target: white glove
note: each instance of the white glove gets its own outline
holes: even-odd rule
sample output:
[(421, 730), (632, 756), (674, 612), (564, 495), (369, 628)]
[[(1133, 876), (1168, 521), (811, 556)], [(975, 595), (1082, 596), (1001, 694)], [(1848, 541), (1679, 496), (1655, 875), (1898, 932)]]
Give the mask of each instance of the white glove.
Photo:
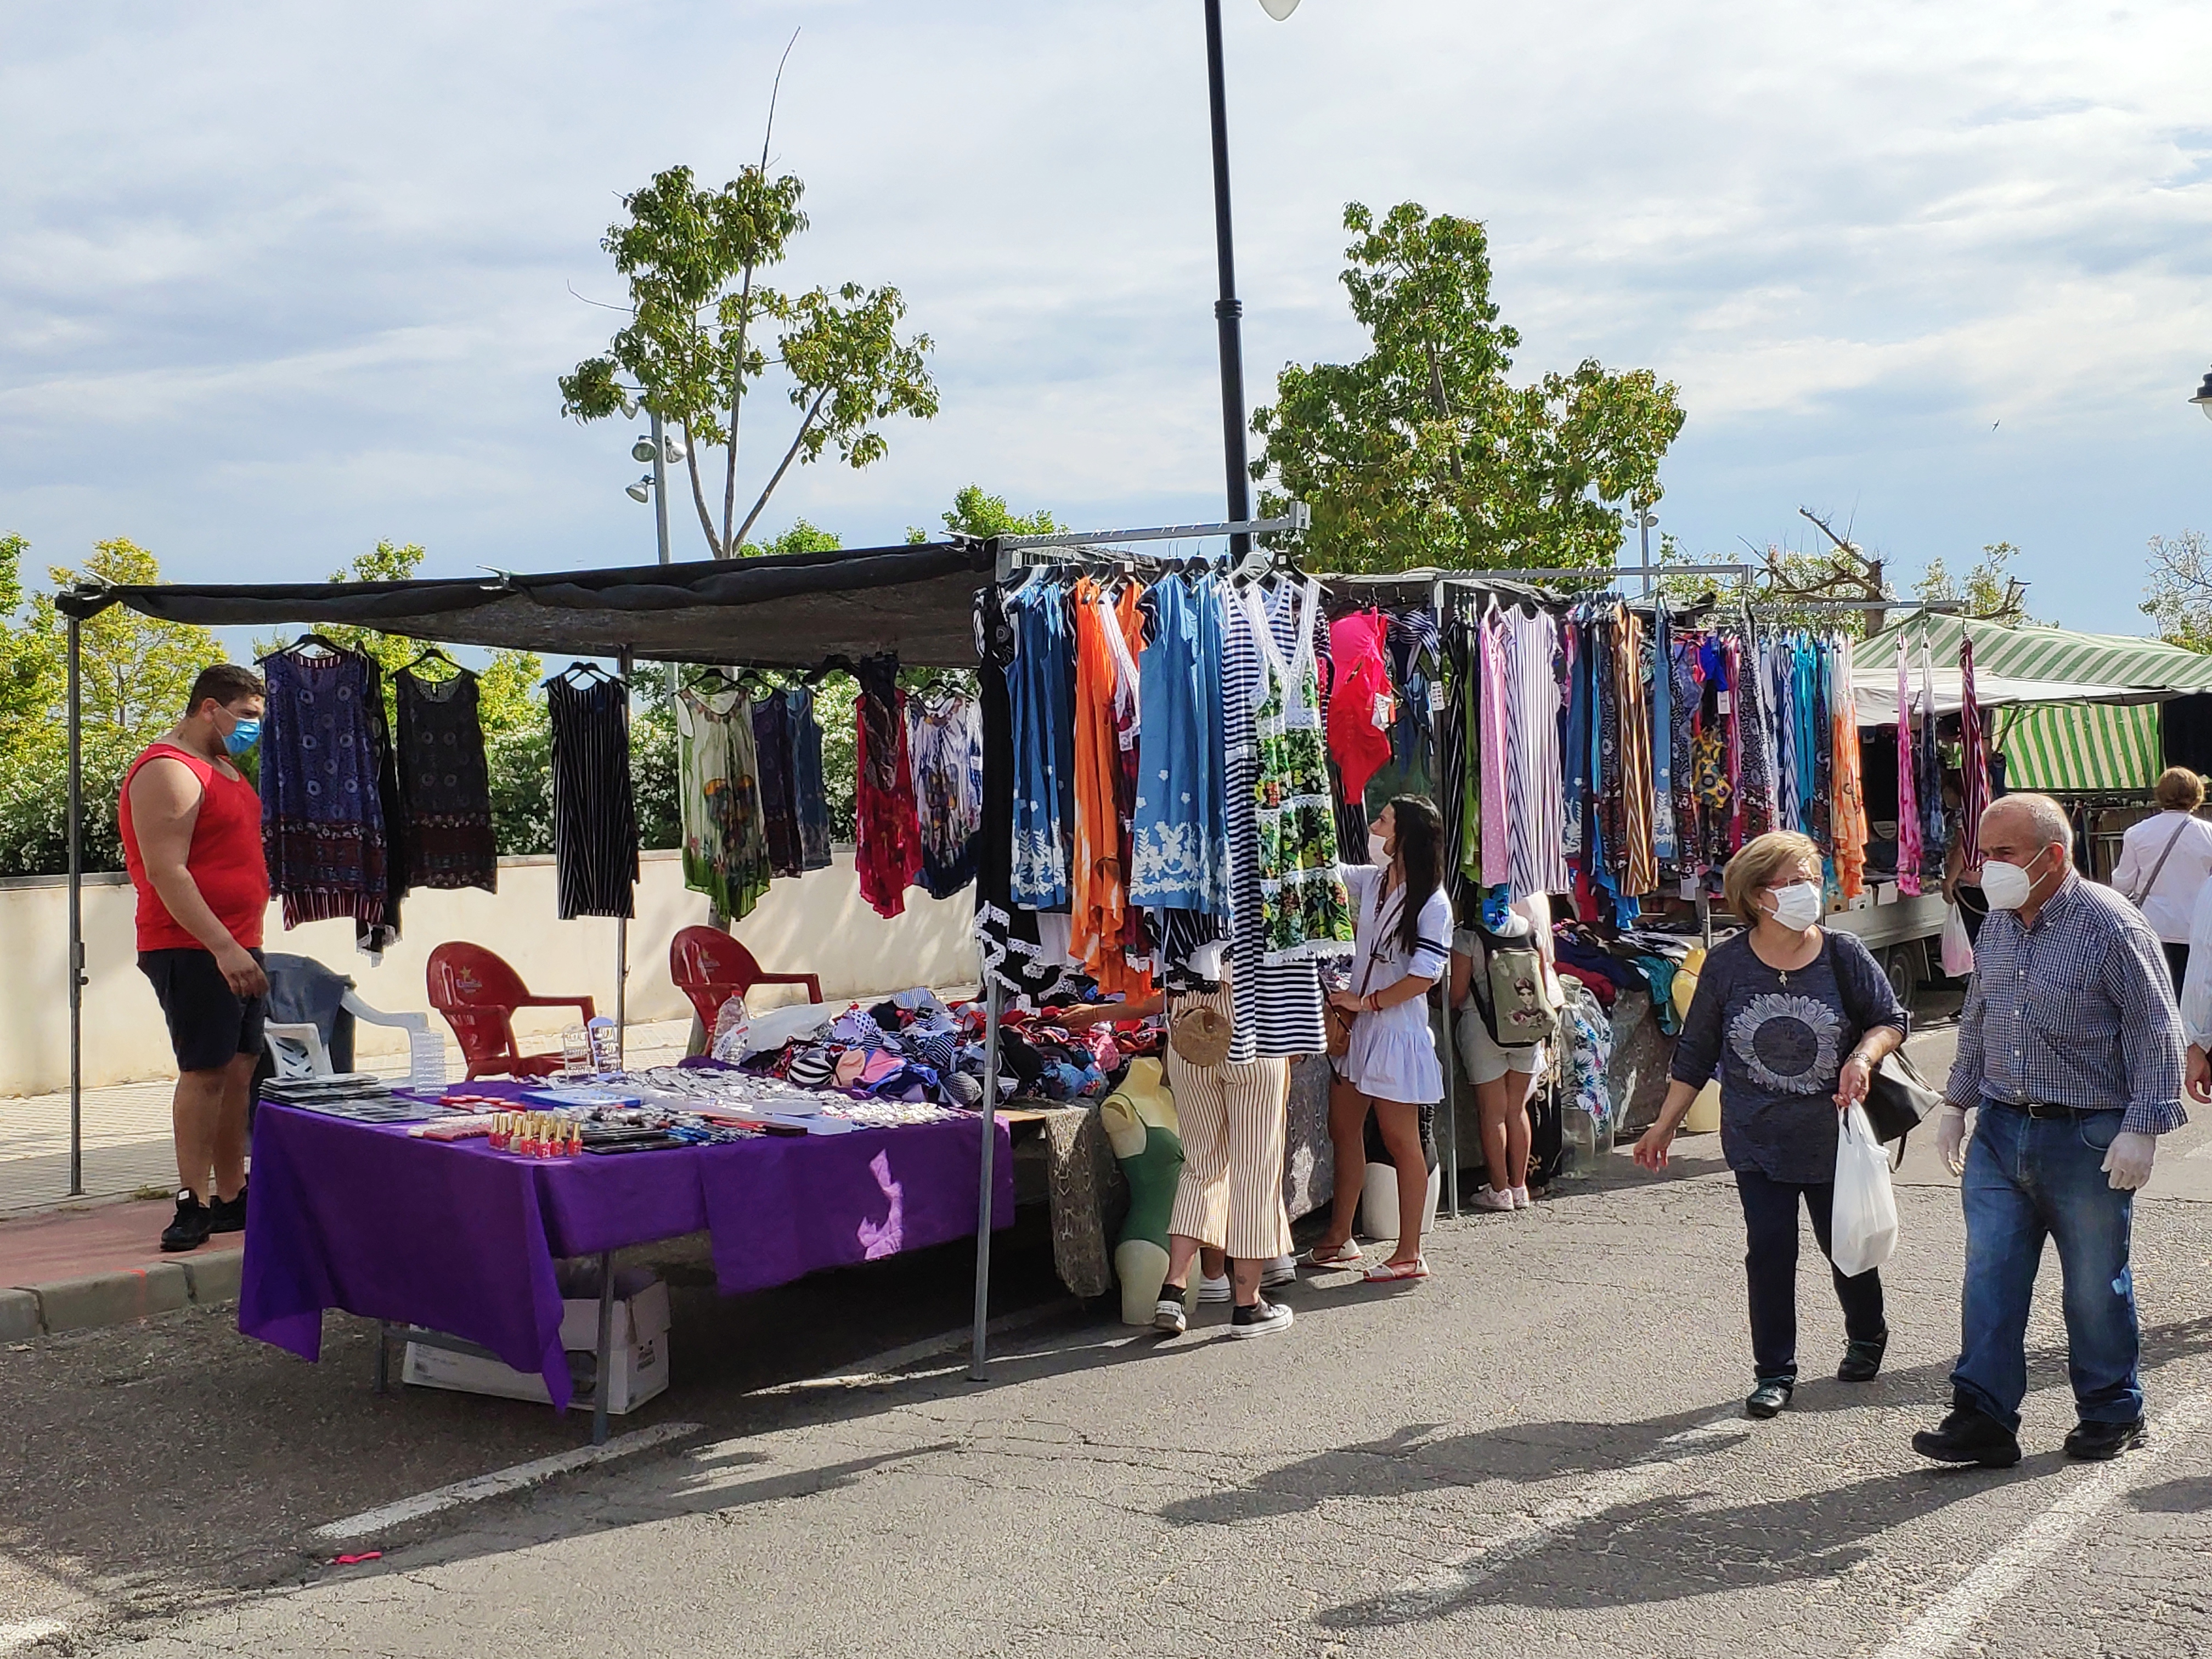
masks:
[(1967, 1135), (1966, 1112), (1961, 1109), (1946, 1104), (1939, 1117), (1936, 1133), (1938, 1151), (1946, 1167), (1954, 1176), (1962, 1176), (1964, 1168), (1964, 1148)]
[(2109, 1175), (2109, 1187), (2114, 1190), (2132, 1191), (2141, 1188), (2149, 1178), (2156, 1148), (2156, 1137), (2148, 1133), (2123, 1131), (2112, 1143), (2100, 1168)]

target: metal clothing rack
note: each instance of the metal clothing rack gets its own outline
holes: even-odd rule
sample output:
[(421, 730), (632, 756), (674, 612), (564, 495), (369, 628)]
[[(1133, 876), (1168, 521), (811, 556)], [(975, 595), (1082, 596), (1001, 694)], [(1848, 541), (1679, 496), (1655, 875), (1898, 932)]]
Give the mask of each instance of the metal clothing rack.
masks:
[[(997, 580), (1004, 581), (1018, 570), (1067, 562), (1061, 558), (1032, 556), (1054, 550), (1103, 549), (1110, 543), (1249, 537), (1263, 534), (1303, 532), (1310, 526), (1310, 511), (1305, 502), (1293, 501), (1285, 515), (1262, 520), (1091, 532), (994, 537), (988, 542), (997, 558)], [(1171, 562), (1155, 557), (1131, 555), (1123, 561), (1158, 567)]]
[[(986, 1007), (984, 1079), (981, 1110), (983, 1117), (978, 1206), (977, 1254), (969, 1377), (976, 1382), (987, 1380), (989, 1258), (993, 1220), (996, 1115), (999, 1103), (1000, 1056), (1006, 987), (988, 964), (982, 964)], [(1109, 531), (992, 538), (988, 544), (995, 556), (997, 580), (1004, 583), (1018, 570), (1079, 562), (1054, 552), (1100, 548), (1101, 544), (1248, 536), (1306, 529), (1311, 519), (1304, 502), (1292, 502), (1291, 514), (1275, 519)], [(1159, 568), (1172, 562), (1132, 555), (1123, 561)]]

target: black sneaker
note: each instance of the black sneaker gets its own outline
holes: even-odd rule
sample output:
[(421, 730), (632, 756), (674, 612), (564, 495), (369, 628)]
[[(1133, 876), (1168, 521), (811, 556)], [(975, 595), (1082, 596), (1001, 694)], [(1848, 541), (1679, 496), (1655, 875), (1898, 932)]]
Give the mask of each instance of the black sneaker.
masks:
[(1789, 1404), (1794, 1392), (1794, 1382), (1790, 1379), (1760, 1379), (1746, 1401), (1745, 1408), (1747, 1417), (1759, 1419), (1770, 1419), (1778, 1415)]
[(1911, 1437), (1912, 1449), (1920, 1455), (1937, 1462), (1957, 1464), (1975, 1464), (1995, 1468), (2011, 1468), (2018, 1463), (2021, 1454), (2015, 1435), (1990, 1414), (1971, 1406), (1957, 1405), (1936, 1430), (1918, 1431)]
[(228, 1200), (218, 1197), (207, 1207), (210, 1220), (209, 1231), (214, 1234), (242, 1232), (246, 1226), (247, 1188), (242, 1184), (235, 1197)]
[(2066, 1437), (2063, 1446), (2066, 1457), (2078, 1461), (2110, 1461), (2123, 1452), (2140, 1447), (2144, 1443), (2145, 1420), (2140, 1417), (2126, 1422), (2081, 1421)]
[(165, 1254), (192, 1251), (206, 1243), (211, 1232), (212, 1212), (189, 1189), (182, 1189), (177, 1196), (175, 1214), (170, 1225), (161, 1234), (160, 1247)]
[(1164, 1287), (1163, 1294), (1157, 1302), (1152, 1327), (1155, 1331), (1169, 1335), (1182, 1335), (1187, 1328), (1187, 1318), (1181, 1294), (1170, 1297), (1164, 1292), (1171, 1287)]
[(1257, 1337), (1287, 1330), (1293, 1322), (1293, 1311), (1287, 1304), (1271, 1303), (1261, 1297), (1250, 1306), (1236, 1306), (1232, 1315), (1231, 1335), (1239, 1339)]
[(1855, 1382), (1871, 1381), (1878, 1376), (1886, 1351), (1887, 1337), (1886, 1333), (1881, 1338), (1854, 1340), (1848, 1342), (1846, 1351), (1837, 1373), (1838, 1381)]

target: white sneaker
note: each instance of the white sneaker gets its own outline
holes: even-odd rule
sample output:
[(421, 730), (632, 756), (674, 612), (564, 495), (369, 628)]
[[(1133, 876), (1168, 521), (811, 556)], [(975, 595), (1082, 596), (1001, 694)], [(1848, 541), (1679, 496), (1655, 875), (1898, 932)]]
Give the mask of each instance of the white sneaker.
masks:
[(1200, 1304), (1227, 1304), (1232, 1301), (1231, 1279), (1225, 1274), (1218, 1278), (1208, 1278), (1200, 1273), (1196, 1299)]
[(1490, 1212), (1510, 1212), (1517, 1206), (1511, 1191), (1498, 1191), (1486, 1183), (1476, 1190), (1471, 1200), (1472, 1206), (1478, 1210)]
[(1272, 1288), (1296, 1283), (1297, 1275), (1297, 1259), (1295, 1255), (1285, 1255), (1269, 1260), (1262, 1267), (1261, 1284), (1262, 1288)]
[(1528, 1188), (1525, 1184), (1510, 1189), (1515, 1209), (1525, 1209), (1531, 1206), (1532, 1201)]

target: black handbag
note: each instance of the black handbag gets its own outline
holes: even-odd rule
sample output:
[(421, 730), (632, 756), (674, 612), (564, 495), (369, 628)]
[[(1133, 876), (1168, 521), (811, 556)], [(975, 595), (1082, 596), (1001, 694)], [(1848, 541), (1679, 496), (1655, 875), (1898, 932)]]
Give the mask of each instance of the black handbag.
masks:
[(1883, 1144), (1896, 1143), (1895, 1157), (1901, 1158), (1905, 1139), (1922, 1121), (1942, 1108), (1942, 1096), (1929, 1088), (1901, 1050), (1885, 1056), (1871, 1078), (1863, 1107), (1877, 1139)]

